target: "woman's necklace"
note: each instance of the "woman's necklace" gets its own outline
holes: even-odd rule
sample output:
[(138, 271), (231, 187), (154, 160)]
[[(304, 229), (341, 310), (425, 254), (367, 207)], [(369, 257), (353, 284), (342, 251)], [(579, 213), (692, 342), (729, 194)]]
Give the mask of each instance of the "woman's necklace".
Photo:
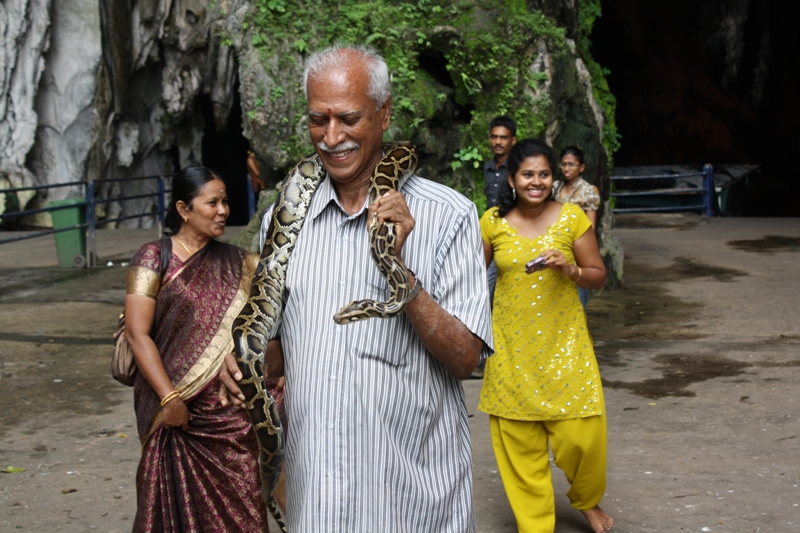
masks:
[(194, 250), (193, 252), (181, 239), (179, 239), (176, 234), (175, 238), (180, 245), (191, 255), (194, 254)]

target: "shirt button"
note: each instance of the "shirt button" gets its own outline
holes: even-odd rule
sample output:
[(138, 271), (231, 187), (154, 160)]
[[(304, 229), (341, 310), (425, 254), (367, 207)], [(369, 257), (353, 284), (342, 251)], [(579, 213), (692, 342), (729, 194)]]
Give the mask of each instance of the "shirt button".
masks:
[(341, 280), (339, 284), (343, 287), (345, 285), (345, 281), (343, 280)]
[(343, 239), (344, 242), (347, 242), (348, 241), (348, 237), (346, 236), (344, 236)]
[(327, 426), (328, 429), (333, 429), (334, 427), (335, 426), (331, 423), (330, 422)]
[(332, 381), (336, 381), (336, 375), (330, 375), (329, 380)]
[(332, 477), (333, 476), (333, 472), (332, 471), (328, 471), (327, 474), (328, 477)]

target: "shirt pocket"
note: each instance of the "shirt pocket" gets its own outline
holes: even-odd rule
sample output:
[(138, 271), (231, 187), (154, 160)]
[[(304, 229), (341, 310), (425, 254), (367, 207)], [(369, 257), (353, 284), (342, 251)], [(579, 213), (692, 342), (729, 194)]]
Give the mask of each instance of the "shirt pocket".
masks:
[[(413, 343), (416, 339), (416, 335), (410, 322), (404, 312), (388, 318), (376, 317), (348, 324), (342, 327), (352, 328), (350, 332), (354, 352), (358, 357), (377, 360), (393, 366), (402, 366), (408, 363), (409, 352)], [(366, 276), (364, 285), (365, 293), (355, 295), (356, 300), (369, 299), (384, 303), (389, 297), (390, 291), (388, 283), (375, 266), (371, 265)]]

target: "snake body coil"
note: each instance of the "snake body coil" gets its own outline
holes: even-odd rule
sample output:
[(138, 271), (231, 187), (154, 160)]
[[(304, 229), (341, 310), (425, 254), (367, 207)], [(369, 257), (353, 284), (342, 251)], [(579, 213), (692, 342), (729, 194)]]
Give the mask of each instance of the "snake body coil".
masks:
[[(373, 260), (382, 274), (387, 279), (390, 289), (390, 297), (385, 303), (367, 299), (351, 302), (334, 315), (334, 321), (339, 325), (374, 317), (385, 318), (399, 314), (405, 308), (407, 295), (410, 291), (408, 272), (395, 256), (396, 231), (393, 223), (389, 222), (379, 225), (374, 218), (369, 224), (370, 250)], [(385, 154), (372, 173), (369, 204), (390, 190), (398, 190), (399, 182), (403, 175), (415, 171), (417, 160), (416, 148), (408, 142), (384, 145)]]
[[(257, 269), (254, 276), (248, 301), (233, 324), (233, 334), (237, 362), (243, 377), (238, 383), (245, 398), (245, 406), (254, 428), (260, 450), (259, 459), (263, 499), (269, 503), (280, 473), (284, 454), (284, 434), (274, 400), (263, 385), (263, 365), (267, 343), (278, 331), (282, 315), (287, 271), (290, 257), (302, 227), (313, 195), (326, 173), (319, 156), (315, 154), (302, 160), (288, 174), (277, 198)], [(369, 228), (371, 256), (390, 285), (390, 299), (386, 302), (363, 300), (352, 302), (333, 317), (336, 323), (343, 324), (372, 317), (387, 317), (396, 315), (404, 309), (409, 288), (408, 272), (394, 255), (396, 236), (394, 224), (389, 222), (379, 225), (373, 219)], [(417, 161), (416, 149), (411, 143), (384, 143), (384, 155), (372, 175), (369, 204), (390, 189), (397, 189), (401, 176), (414, 171)]]

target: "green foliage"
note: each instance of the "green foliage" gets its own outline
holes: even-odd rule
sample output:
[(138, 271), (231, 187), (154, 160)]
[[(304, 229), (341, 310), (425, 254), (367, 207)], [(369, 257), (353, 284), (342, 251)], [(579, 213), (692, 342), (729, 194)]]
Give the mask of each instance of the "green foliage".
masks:
[[(265, 68), (276, 74), (311, 51), (335, 43), (368, 43), (382, 53), (392, 74), (393, 111), (391, 128), (403, 138), (435, 137), (427, 128), (427, 122), (447, 98), (439, 84), (420, 68), (420, 54), (432, 52), (443, 61), (452, 80), (455, 103), (471, 111), (469, 122), (460, 127), (462, 148), (451, 161), (452, 177), (449, 182), (471, 197), (482, 196), (480, 162), (491, 157), (487, 141), (488, 123), (496, 115), (511, 114), (518, 123), (518, 137), (536, 136), (543, 133), (552, 102), (546, 89), (547, 75), (536, 60), (538, 47), (545, 46), (548, 53), (558, 55), (567, 51), (564, 30), (540, 11), (531, 11), (524, 0), (510, 0), (501, 3), (494, 0), (371, 0), (340, 0), (336, 2), (290, 2), (286, 0), (253, 0), (253, 7), (244, 21), (248, 40), (261, 51)], [(295, 87), (271, 88), (269, 98), (284, 98), (286, 91), (297, 91), (291, 122), (291, 132), (306, 112), (300, 84)], [(281, 141), (294, 160), (304, 155), (309, 146), (295, 135)]]
[(590, 35), (594, 23), (601, 15), (601, 0), (579, 0), (579, 27), (578, 52), (586, 65), (592, 79), (593, 95), (603, 111), (606, 121), (603, 133), (603, 143), (610, 156), (609, 167), (613, 167), (613, 154), (619, 149), (621, 136), (618, 132), (615, 120), (616, 100), (609, 87), (606, 78), (610, 74), (609, 70), (600, 66), (591, 56), (591, 46)]
[(451, 162), (451, 168), (455, 171), (465, 166), (470, 166), (475, 169), (479, 169), (481, 161), (483, 159), (477, 147), (467, 147), (461, 149), (455, 154), (453, 159)]
[(482, 181), (480, 186), (473, 189), (470, 199), (472, 200), (476, 207), (477, 212), (479, 217), (483, 215), (487, 208), (486, 204), (487, 202), (486, 196), (484, 194)]
[(265, 3), (267, 4), (267, 8), (273, 11), (280, 13), (285, 13), (287, 4), (284, 0), (269, 0)]
[(275, 101), (282, 97), (285, 93), (286, 92), (284, 88), (279, 86), (275, 86), (270, 89), (270, 100)]

